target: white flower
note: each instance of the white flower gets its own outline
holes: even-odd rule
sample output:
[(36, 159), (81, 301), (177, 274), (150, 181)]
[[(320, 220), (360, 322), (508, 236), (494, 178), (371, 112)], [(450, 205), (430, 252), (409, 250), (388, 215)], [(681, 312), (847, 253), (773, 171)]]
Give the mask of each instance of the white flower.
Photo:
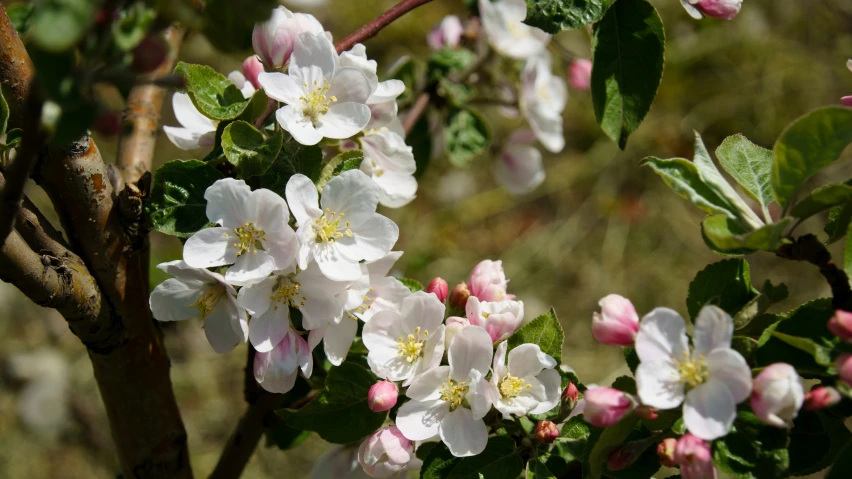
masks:
[(542, 53), (550, 39), (550, 35), (537, 28), (522, 23), (526, 16), (526, 4), (524, 0), (501, 0), (494, 2), (487, 0), (479, 0), (480, 18), (484, 29), (492, 46), (503, 55), (520, 60)]
[(240, 90), (244, 98), (249, 98), (256, 92), (256, 88), (254, 86), (251, 82), (247, 80), (246, 76), (241, 72), (236, 70), (229, 73), (227, 78), (230, 81)]
[(376, 213), (379, 196), (378, 187), (360, 170), (349, 170), (330, 180), (324, 188), (320, 202), (315, 184), (304, 175), (298, 174), (291, 177), (286, 186), (286, 196), (298, 225), (297, 235), (301, 242), (298, 258), (299, 267), (303, 269), (313, 260), (317, 262), (323, 274), (331, 279), (339, 281), (354, 281), (362, 276), (359, 260), (374, 261), (386, 256), (396, 242), (399, 233), (397, 225), (387, 218)]
[(496, 181), (514, 195), (522, 195), (532, 191), (544, 182), (546, 174), (543, 166), (541, 152), (536, 148), (526, 144), (514, 143), (510, 139), (509, 143), (505, 146), (494, 165), (494, 174)]
[(215, 351), (221, 354), (233, 350), (236, 345), (246, 341), (248, 334), (248, 322), (245, 311), (237, 305), (235, 289), (227, 283), (222, 275), (200, 268), (194, 268), (182, 261), (178, 260), (157, 265), (159, 269), (173, 276), (154, 288), (150, 296), (149, 303), (154, 317), (160, 321), (177, 321), (200, 317), (204, 322), (204, 328), (207, 339)]
[(286, 202), (278, 194), (266, 189), (251, 190), (243, 180), (227, 178), (218, 181), (208, 188), (205, 193), (207, 218), (212, 222), (222, 226), (202, 229), (188, 239), (183, 249), (184, 261), (192, 267), (205, 268), (233, 264), (225, 275), (225, 280), (234, 285), (245, 285), (268, 276), (273, 270), (283, 270), (294, 264), (298, 250), (298, 242), (295, 234), (288, 224), (289, 214)]
[(378, 104), (395, 100), (405, 89), (405, 85), (401, 80), (395, 79), (387, 80), (383, 82), (379, 82), (377, 74), (377, 62), (374, 60), (369, 60), (366, 54), (366, 49), (364, 45), (359, 43), (353, 46), (349, 51), (341, 53), (338, 59), (338, 65), (342, 67), (352, 67), (358, 69), (364, 73), (368, 80), (370, 85), (370, 93), (367, 104)]
[(171, 142), (180, 149), (189, 150), (205, 146), (212, 146), (215, 142), (215, 134), (218, 122), (206, 117), (196, 109), (188, 94), (178, 92), (173, 95), (172, 100), (173, 110), (176, 118), (182, 127), (163, 126), (164, 131)]
[(402, 124), (397, 116), (398, 112), (398, 103), (394, 100), (368, 105), (371, 112), (371, 117), (370, 121), (364, 129), (366, 133), (377, 129), (386, 128), (391, 131), (404, 138), (405, 132)]
[(313, 15), (301, 13), (294, 13), (282, 6), (273, 9), (269, 19), (265, 22), (256, 24), (252, 33), (252, 45), (256, 53), (265, 64), (273, 69), (279, 69), (285, 65), (293, 52), (296, 40), (301, 33), (326, 34), (322, 25)]
[(253, 371), (256, 381), (267, 391), (282, 394), (287, 392), (293, 388), (299, 369), (307, 378), (312, 375), (313, 362), (311, 351), (307, 343), (289, 324), (285, 336), (269, 351), (256, 353), (253, 364)]
[(511, 415), (520, 416), (546, 413), (555, 407), (560, 401), (561, 387), (561, 377), (554, 368), (557, 364), (554, 358), (542, 352), (538, 345), (529, 343), (518, 346), (508, 353), (508, 367), (506, 363), (507, 351), (507, 342), (503, 341), (497, 347), (494, 358), (490, 383), (491, 396), (495, 407), (507, 418)]
[(436, 367), (440, 364), (444, 351), (444, 329), (443, 320), (445, 308), (434, 295), (420, 291), (412, 294), (403, 300), (400, 312), (389, 310), (378, 312), (365, 324), (362, 334), (362, 339), (369, 352), (367, 360), (373, 372), (378, 376), (394, 381), (405, 381), (402, 386), (407, 386), (415, 376)]
[(467, 318), (470, 324), (482, 327), (491, 337), (494, 344), (509, 338), (523, 323), (524, 313), (524, 305), (522, 301), (507, 300), (503, 301), (487, 302), (481, 301), (475, 296), (469, 296), (465, 307)]
[(411, 146), (406, 145), (403, 137), (387, 129), (379, 129), (366, 133), (360, 140), (364, 156), (360, 169), (374, 180), (379, 189), (379, 203), (386, 207), (395, 208), (401, 207), (411, 202), (415, 198), (418, 185), (414, 176), (416, 165)]
[(563, 132), (562, 114), (567, 102), (567, 87), (564, 79), (558, 76), (553, 75), (551, 71), (551, 59), (547, 54), (528, 58), (525, 64), (521, 77), (520, 107), (523, 114), (529, 123), (536, 136), (546, 149), (554, 153), (561, 151), (565, 143)]
[(257, 79), (269, 97), (287, 104), (276, 112), (277, 122), (301, 144), (314, 145), (324, 138), (341, 139), (349, 138), (359, 132), (368, 124), (371, 114), (366, 102), (371, 93), (371, 85), (364, 73), (358, 68), (336, 66), (337, 54), (331, 41), (323, 34), (302, 33), (298, 36), (290, 62), (289, 74), (277, 73), (260, 73)]
[(359, 462), (367, 474), (374, 478), (390, 478), (408, 469), (408, 465), (415, 457), (413, 443), (402, 435), (397, 426), (389, 426), (377, 431), (363, 441), (359, 448), (358, 457)]
[(683, 416), (686, 427), (695, 436), (708, 441), (727, 435), (736, 415), (736, 405), (749, 397), (752, 389), (751, 371), (743, 357), (731, 347), (734, 320), (717, 306), (708, 305), (701, 309), (695, 324), (692, 351), (689, 347), (684, 319), (676, 312), (667, 308), (658, 308), (642, 318), (635, 342), (635, 349), (641, 362), (636, 371), (637, 390), (642, 404), (661, 409), (673, 409), (683, 403)]
[(753, 412), (764, 422), (775, 427), (792, 429), (794, 421), (805, 400), (805, 394), (802, 381), (794, 367), (785, 363), (775, 363), (768, 366), (754, 379), (752, 396), (750, 402)]
[(492, 357), (492, 344), (488, 335), (481, 327), (468, 326), (456, 334), (449, 348), (449, 366), (438, 366), (417, 377), (408, 388), (406, 394), (411, 399), (398, 410), (396, 424), (406, 438), (413, 440), (424, 440), (439, 435), (454, 456), (460, 457), (477, 455), (485, 449), (488, 433), (482, 418), (488, 413), (492, 405), (485, 376), (488, 372)]
[(444, 48), (456, 48), (459, 44), (464, 31), (464, 28), (458, 16), (454, 15), (447, 15), (442, 20), (439, 25), (432, 30), (427, 36), (427, 44), (433, 49), (438, 50)]
[(343, 312), (346, 299), (345, 291), (348, 284), (330, 280), (320, 273), (316, 265), (311, 265), (306, 269), (296, 273), (294, 268), (285, 271), (281, 271), (258, 282), (242, 288), (239, 293), (238, 301), (251, 315), (249, 338), (253, 346), (259, 351), (269, 351), (283, 338), (290, 326), (290, 307), (298, 309), (302, 314), (302, 326), (306, 331), (323, 326), (339, 317)]

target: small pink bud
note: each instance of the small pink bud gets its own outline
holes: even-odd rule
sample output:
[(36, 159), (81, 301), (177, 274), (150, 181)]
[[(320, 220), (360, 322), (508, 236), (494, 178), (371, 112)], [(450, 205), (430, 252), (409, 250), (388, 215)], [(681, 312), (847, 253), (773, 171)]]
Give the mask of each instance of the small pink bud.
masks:
[(569, 382), (562, 392), (561, 396), (563, 404), (564, 404), (570, 409), (574, 409), (576, 406), (579, 399), (579, 391), (576, 386), (573, 382)]
[(147, 73), (151, 72), (161, 65), (167, 59), (169, 52), (169, 46), (159, 34), (150, 33), (137, 45), (133, 51), (133, 55), (132, 64), (135, 71), (141, 73)]
[(813, 389), (806, 395), (802, 409), (812, 411), (826, 408), (836, 405), (842, 398), (840, 392), (836, 389), (832, 387), (827, 387), (821, 386)]
[(707, 16), (722, 19), (731, 20), (735, 18), (739, 12), (742, 6), (742, 0), (681, 0), (682, 4), (689, 14), (695, 18), (699, 19), (703, 16)]
[(678, 440), (675, 446), (674, 460), (676, 464), (681, 466), (681, 474), (684, 479), (716, 479), (716, 472), (712, 460), (712, 455), (709, 443), (689, 433), (687, 433)]
[(657, 409), (650, 406), (645, 405), (641, 405), (636, 408), (636, 412), (639, 417), (645, 420), (654, 420), (659, 417)]
[(675, 467), (674, 454), (677, 441), (675, 438), (666, 438), (657, 446), (657, 454), (660, 460), (661, 465), (667, 467)]
[(242, 64), (242, 72), (245, 77), (255, 88), (260, 89), (261, 87), (258, 81), (258, 75), (264, 71), (263, 65), (255, 54), (247, 57)]
[(586, 91), (590, 89), (592, 67), (593, 65), (591, 61), (587, 59), (579, 59), (574, 61), (569, 65), (568, 72), (568, 81), (571, 87), (577, 90)]
[(438, 277), (432, 280), (427, 287), (426, 290), (427, 293), (431, 293), (436, 295), (439, 301), (443, 303), (445, 302), (449, 294), (449, 289), (447, 281), (442, 278)]
[(477, 297), (480, 301), (491, 302), (501, 301), (509, 298), (506, 292), (508, 283), (502, 265), (502, 261), (483, 260), (474, 267), (470, 274), (468, 282), (470, 295)]
[(844, 341), (848, 342), (852, 342), (852, 313), (841, 310), (836, 310), (834, 315), (829, 320), (826, 327), (834, 334)]
[(454, 307), (461, 309), (465, 308), (467, 301), (471, 294), (466, 284), (463, 282), (456, 285), (453, 289), (450, 294), (450, 304)]
[(388, 411), (396, 405), (398, 397), (398, 391), (397, 387), (393, 382), (387, 381), (379, 381), (370, 387), (368, 394), (368, 407), (374, 412), (381, 412)]
[(835, 365), (836, 367), (837, 373), (841, 380), (845, 382), (848, 385), (852, 386), (852, 354), (842, 354), (837, 357)]
[(613, 388), (607, 387), (588, 388), (584, 394), (585, 406), (583, 412), (584, 419), (590, 424), (596, 427), (609, 427), (619, 422), (622, 418), (633, 410), (635, 406), (634, 400), (628, 395), (623, 392)]
[(440, 23), (440, 24), (427, 35), (427, 43), (433, 49), (438, 50), (445, 47), (449, 48), (453, 48), (457, 47), (459, 43), (464, 30), (462, 23), (456, 15), (447, 15)]
[(535, 435), (538, 441), (545, 444), (552, 444), (559, 435), (559, 431), (556, 426), (556, 424), (550, 421), (542, 420), (537, 423), (535, 431)]
[(842, 105), (849, 107), (852, 107), (852, 95), (848, 95), (850, 96), (845, 96), (841, 97), (841, 101)]
[(639, 328), (639, 317), (632, 303), (624, 297), (615, 294), (611, 294), (598, 301), (601, 308), (601, 313), (593, 313), (592, 329), (593, 335), (598, 342), (609, 345), (628, 346), (633, 345), (635, 336)]
[(766, 367), (754, 380), (751, 399), (750, 403), (753, 411), (761, 421), (770, 425), (781, 428), (792, 428), (793, 422), (804, 401), (804, 389), (801, 379), (793, 366), (785, 363), (776, 363)]
[(252, 33), (252, 44), (255, 52), (269, 69), (281, 69), (289, 60), (294, 48), (298, 36), (303, 33), (319, 34), (324, 32), (324, 28), (313, 15), (301, 13), (293, 13), (282, 5), (273, 10), (270, 18), (265, 22), (256, 24)]

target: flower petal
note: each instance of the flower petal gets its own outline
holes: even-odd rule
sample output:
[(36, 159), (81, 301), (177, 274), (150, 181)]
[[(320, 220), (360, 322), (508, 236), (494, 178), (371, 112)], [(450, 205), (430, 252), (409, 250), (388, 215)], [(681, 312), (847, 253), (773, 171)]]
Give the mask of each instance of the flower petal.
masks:
[(264, 314), (270, 307), (272, 303), (271, 299), (272, 289), (276, 284), (278, 280), (278, 276), (272, 276), (263, 280), (241, 288), (238, 294), (237, 301), (240, 307), (245, 308), (252, 316)]
[(486, 382), (483, 374), (476, 370), (472, 370), (468, 381), (469, 389), (465, 397), (470, 407), (474, 420), (482, 419), (490, 410), (492, 405), (491, 396), (489, 390), (489, 384)]
[(300, 34), (296, 39), (293, 52), (291, 57), (289, 70), (291, 73), (295, 70), (314, 66), (319, 68), (322, 72), (323, 76), (327, 78), (333, 74), (337, 59), (337, 53), (330, 39), (323, 33), (315, 33), (305, 32)]
[(336, 248), (347, 258), (351, 261), (357, 261), (362, 260), (371, 261), (379, 259), (387, 255), (396, 243), (399, 235), (399, 228), (393, 221), (386, 217), (378, 214), (374, 214), (371, 218), (362, 224), (351, 227), (352, 237), (345, 236), (335, 242)]
[(266, 277), (275, 270), (275, 262), (271, 256), (265, 251), (260, 250), (256, 251), (247, 252), (237, 257), (233, 265), (228, 270), (225, 275), (226, 280), (229, 284), (241, 286), (250, 284)]
[(196, 282), (186, 282), (176, 278), (169, 278), (155, 287), (150, 296), (149, 302), (154, 318), (160, 321), (178, 321), (193, 318), (199, 316), (199, 311), (192, 304), (202, 295), (204, 284)]
[(169, 139), (177, 148), (184, 150), (192, 150), (201, 147), (201, 139), (203, 134), (185, 128), (169, 126), (165, 125), (162, 129)]
[(228, 306), (228, 302), (220, 300), (216, 308), (206, 316), (204, 324), (204, 330), (208, 341), (216, 353), (223, 354), (230, 352), (243, 340), (242, 336), (235, 331), (232, 325), (234, 318), (234, 310)]
[(662, 409), (671, 409), (676, 407), (684, 401), (684, 386), (680, 379), (679, 374), (673, 363), (667, 360), (660, 361), (642, 361), (637, 368), (635, 374), (637, 386), (637, 392), (643, 404)]
[(446, 416), (449, 411), (449, 402), (438, 399), (430, 401), (420, 401), (412, 400), (407, 402), (401, 406), (397, 414), (396, 421), (396, 425), (407, 439), (414, 441), (420, 441), (433, 438), (438, 435), (441, 420)]
[(452, 454), (457, 457), (465, 457), (479, 454), (484, 450), (487, 442), (487, 429), (483, 421), (474, 419), (471, 410), (463, 407), (459, 407), (442, 418), (439, 430), (442, 442), (447, 446)]
[(188, 94), (178, 92), (173, 95), (172, 100), (173, 111), (178, 122), (186, 129), (192, 132), (200, 135), (211, 131), (215, 131), (216, 127), (212, 120), (200, 113), (191, 100)]
[(717, 380), (725, 385), (729, 390), (735, 402), (739, 403), (750, 397), (752, 390), (752, 376), (750, 368), (740, 353), (732, 349), (723, 349), (719, 348), (712, 351), (706, 358), (707, 369), (711, 380)]
[(449, 376), (449, 366), (440, 366), (415, 377), (406, 392), (406, 396), (416, 401), (426, 401), (440, 399), (442, 384), (446, 383)]
[(289, 228), (289, 210), (284, 198), (273, 191), (263, 188), (250, 192), (254, 205), (253, 219), (257, 228), (262, 230), (266, 233), (276, 233), (286, 228)]
[(285, 195), (290, 208), (297, 223), (300, 227), (310, 222), (315, 218), (319, 217), (323, 213), (319, 208), (319, 195), (313, 182), (307, 176), (300, 174), (295, 174), (289, 179), (285, 189)]
[(693, 336), (693, 342), (696, 353), (706, 355), (715, 349), (720, 348), (730, 348), (733, 331), (733, 321), (730, 315), (718, 307), (713, 305), (705, 305), (700, 311), (696, 320)]
[(688, 351), (688, 340), (686, 334), (686, 326), (684, 320), (676, 311), (666, 308), (656, 308), (641, 320), (639, 330), (636, 335), (635, 350), (641, 361), (659, 361), (682, 357), (684, 353)]
[(188, 239), (184, 245), (183, 254), (184, 261), (189, 265), (196, 268), (204, 268), (220, 266), (233, 263), (237, 260), (236, 251), (231, 245), (234, 237), (228, 228), (218, 227), (201, 229)]
[(400, 95), (405, 91), (405, 85), (401, 80), (391, 79), (379, 83), (376, 89), (369, 98), (367, 102), (369, 104), (379, 104), (395, 100)]
[(358, 170), (348, 170), (331, 179), (324, 188), (321, 201), (321, 208), (337, 214), (344, 214), (343, 221), (348, 222), (350, 228), (359, 226), (372, 218), (375, 214), (379, 196), (378, 189), (367, 176)]
[(484, 375), (488, 372), (492, 359), (492, 344), (490, 336), (483, 328), (475, 326), (467, 326), (455, 334), (450, 345), (448, 354), (450, 369), (450, 377), (457, 381), (466, 381), (470, 375), (470, 371), (475, 370)]
[(709, 441), (725, 436), (729, 432), (736, 416), (736, 404), (728, 388), (720, 381), (711, 379), (693, 389), (687, 394), (683, 409), (684, 423), (689, 432), (702, 439)]
[(270, 309), (262, 314), (252, 316), (249, 327), (249, 338), (255, 349), (259, 352), (266, 352), (270, 351), (278, 345), (288, 332), (290, 328), (289, 317), (289, 309), (286, 307), (280, 307), (277, 309)]
[(353, 102), (336, 102), (329, 107), (328, 111), (320, 115), (315, 123), (316, 129), (323, 137), (335, 139), (344, 139), (352, 137), (363, 129), (369, 122), (371, 118), (370, 108), (365, 104)]
[(300, 87), (292, 76), (277, 72), (267, 73), (269, 72), (263, 72), (258, 75), (258, 81), (266, 94), (271, 98), (289, 104), (297, 104), (300, 96), (303, 96), (303, 88)]
[(255, 222), (255, 201), (251, 190), (244, 181), (230, 178), (226, 178), (217, 181), (206, 190), (204, 196), (207, 202), (206, 213), (209, 220), (222, 226), (231, 229), (244, 226), (248, 222)]
[(545, 369), (553, 369), (557, 364), (554, 358), (541, 351), (539, 345), (531, 343), (528, 343), (517, 346), (508, 353), (508, 370), (514, 377), (537, 376)]
[(324, 350), (329, 361), (335, 366), (339, 366), (344, 360), (349, 351), (356, 334), (358, 325), (356, 320), (344, 317), (340, 324), (336, 325), (333, 324), (329, 326), (324, 336)]
[(538, 405), (529, 412), (535, 414), (542, 414), (548, 412), (559, 404), (561, 392), (561, 377), (556, 369), (547, 369), (536, 377), (544, 387), (544, 400), (540, 400)]
[(352, 67), (342, 67), (335, 70), (330, 88), (327, 93), (329, 97), (334, 96), (337, 102), (344, 103), (348, 102), (365, 103), (370, 96), (371, 92), (371, 86), (366, 76), (360, 69)]
[(360, 263), (343, 255), (340, 251), (339, 240), (332, 244), (326, 243), (320, 244), (316, 244), (313, 249), (314, 257), (323, 275), (332, 280), (337, 281), (356, 281), (361, 275)]
[(315, 145), (322, 140), (323, 134), (316, 129), (310, 118), (306, 117), (302, 110), (292, 105), (286, 105), (276, 111), (276, 119), (281, 127), (290, 133), (297, 142), (304, 145)]

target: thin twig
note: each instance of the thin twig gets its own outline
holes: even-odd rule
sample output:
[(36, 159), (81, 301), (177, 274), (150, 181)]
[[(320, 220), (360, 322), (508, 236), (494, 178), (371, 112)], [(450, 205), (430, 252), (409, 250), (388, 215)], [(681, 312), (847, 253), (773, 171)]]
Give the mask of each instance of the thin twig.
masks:
[(818, 267), (821, 273), (831, 288), (832, 294), (832, 306), (836, 309), (841, 309), (847, 311), (852, 311), (852, 291), (847, 274), (835, 264), (829, 252), (813, 233), (799, 237), (793, 243), (781, 246), (776, 252), (777, 257), (798, 261), (806, 261)]
[(374, 36), (385, 27), (406, 13), (424, 4), (428, 3), (433, 0), (403, 0), (372, 21), (357, 30), (345, 38), (341, 41), (337, 43), (336, 48), (339, 54), (352, 48), (355, 44), (360, 43)]
[(425, 92), (420, 94), (415, 103), (404, 118), (403, 124), (403, 128), (407, 136), (427, 109), (430, 101), (430, 94)]

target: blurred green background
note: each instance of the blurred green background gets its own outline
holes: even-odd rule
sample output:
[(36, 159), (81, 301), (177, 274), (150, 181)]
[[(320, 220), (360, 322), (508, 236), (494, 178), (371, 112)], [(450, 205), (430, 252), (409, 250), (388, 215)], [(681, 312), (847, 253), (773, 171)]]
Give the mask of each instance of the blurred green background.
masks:
[[(641, 314), (661, 305), (684, 311), (688, 283), (706, 264), (722, 259), (705, 248), (698, 227), (702, 214), (670, 192), (650, 170), (638, 167), (643, 156), (692, 157), (692, 129), (702, 133), (711, 151), (727, 136), (738, 132), (768, 148), (786, 124), (814, 107), (838, 103), (841, 95), (852, 94), (852, 75), (844, 65), (852, 53), (852, 3), (842, 1), (746, 0), (741, 14), (732, 22), (707, 19), (697, 22), (688, 17), (677, 0), (652, 0), (665, 22), (667, 39), (666, 66), (660, 90), (648, 117), (622, 152), (603, 135), (596, 124), (589, 92), (571, 91), (564, 117), (567, 148), (559, 155), (546, 155), (547, 181), (532, 194), (515, 199), (492, 181), (490, 158), (480, 158), (467, 169), (454, 169), (441, 159), (435, 159), (421, 181), (417, 200), (400, 210), (383, 210), (400, 225), (398, 272), (424, 282), (441, 275), (452, 284), (464, 280), (472, 267), (483, 258), (501, 259), (511, 281), (508, 289), (522, 299), (531, 318), (554, 306), (565, 329), (564, 361), (587, 383), (606, 383), (627, 371), (618, 349), (598, 345), (590, 335), (589, 322), (601, 296), (615, 292), (631, 298)], [(14, 288), (0, 282), (0, 356), (4, 372), (0, 386), (0, 478), (112, 478), (118, 471), (101, 402), (85, 350), (56, 312), (35, 306)], [(245, 345), (227, 355), (217, 356), (207, 344), (199, 321), (165, 327), (175, 390), (187, 429), (195, 476), (207, 477), (243, 409), (242, 388)], [(426, 56), (425, 34), (447, 13), (465, 14), (462, 0), (436, 0), (396, 22), (367, 44), (369, 56), (379, 61), (380, 73), (401, 55)], [(750, 256), (754, 284), (768, 278), (788, 284), (791, 296), (777, 311), (828, 293), (816, 269), (808, 265), (788, 263), (764, 253)], [(261, 445), (246, 470), (246, 478), (308, 477), (313, 460), (328, 447), (314, 436), (299, 449), (285, 452)], [(311, 8), (284, 0), (285, 6), (314, 13), (338, 40), (397, 2), (393, 0), (332, 0)], [(201, 35), (191, 34), (180, 54), (184, 61), (208, 64), (224, 73), (238, 69), (243, 57), (216, 53)], [(152, 265), (180, 257), (180, 243), (175, 239), (156, 234), (152, 235)], [(554, 39), (579, 58), (590, 56), (589, 35), (584, 30), (559, 33)], [(178, 151), (160, 134), (155, 163), (203, 156), (204, 152)], [(495, 110), (485, 110), (498, 137), (522, 125), (519, 120), (505, 120)], [(816, 184), (849, 178), (850, 169), (840, 164), (812, 180)], [(28, 193), (51, 216), (49, 201), (31, 184)], [(97, 139), (106, 159), (115, 156), (115, 140)], [(819, 231), (825, 218), (810, 219), (800, 231)], [(162, 123), (177, 125), (168, 104)]]

